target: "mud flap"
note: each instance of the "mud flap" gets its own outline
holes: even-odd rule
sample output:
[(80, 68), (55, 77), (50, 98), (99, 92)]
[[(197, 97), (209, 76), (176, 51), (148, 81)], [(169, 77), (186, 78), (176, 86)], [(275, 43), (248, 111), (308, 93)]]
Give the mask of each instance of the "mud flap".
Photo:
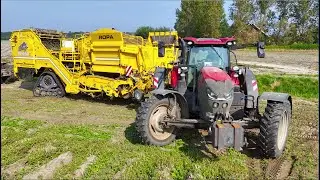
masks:
[(240, 151), (244, 145), (245, 144), (244, 137), (244, 130), (240, 124), (238, 123), (220, 123), (214, 125), (212, 130), (213, 146), (217, 148), (218, 148), (218, 150), (222, 149), (226, 147), (232, 147), (237, 150)]

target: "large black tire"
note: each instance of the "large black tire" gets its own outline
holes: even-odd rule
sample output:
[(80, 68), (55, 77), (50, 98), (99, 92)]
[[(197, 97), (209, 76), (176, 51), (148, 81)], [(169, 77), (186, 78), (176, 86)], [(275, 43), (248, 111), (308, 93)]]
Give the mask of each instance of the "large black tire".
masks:
[[(176, 127), (171, 126), (170, 128), (165, 128), (159, 123), (163, 117), (167, 115), (167, 111), (169, 110), (169, 113), (174, 107), (176, 105), (177, 112), (176, 117), (180, 119), (180, 108), (178, 103), (175, 104), (173, 99), (169, 98), (159, 98), (152, 96), (145, 100), (138, 109), (136, 120), (136, 128), (141, 137), (143, 142), (150, 145), (163, 146), (170, 144), (171, 142), (175, 140), (177, 130)], [(159, 131), (160, 128), (163, 132)]]
[(288, 133), (289, 125), (291, 121), (291, 105), (289, 101), (282, 103), (280, 102), (268, 101), (267, 106), (263, 115), (260, 121), (260, 132), (258, 137), (259, 141), (260, 147), (264, 156), (268, 158), (278, 158), (282, 153), (284, 151)]

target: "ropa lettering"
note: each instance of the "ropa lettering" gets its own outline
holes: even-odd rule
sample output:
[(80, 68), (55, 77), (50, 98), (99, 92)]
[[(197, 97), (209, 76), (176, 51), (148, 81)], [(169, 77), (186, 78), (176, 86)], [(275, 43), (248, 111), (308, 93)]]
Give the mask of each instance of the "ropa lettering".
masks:
[(111, 35), (101, 35), (100, 34), (99, 39), (113, 39), (113, 36)]

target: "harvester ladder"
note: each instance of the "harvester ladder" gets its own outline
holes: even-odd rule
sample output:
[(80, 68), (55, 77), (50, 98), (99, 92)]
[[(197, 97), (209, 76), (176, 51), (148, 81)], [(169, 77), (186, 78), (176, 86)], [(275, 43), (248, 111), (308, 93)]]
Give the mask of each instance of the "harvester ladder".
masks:
[(65, 62), (73, 63), (73, 67), (71, 68), (67, 68), (73, 73), (75, 73), (80, 71), (81, 70), (80, 61), (80, 53), (78, 52), (63, 52), (62, 55), (63, 57), (62, 61)]

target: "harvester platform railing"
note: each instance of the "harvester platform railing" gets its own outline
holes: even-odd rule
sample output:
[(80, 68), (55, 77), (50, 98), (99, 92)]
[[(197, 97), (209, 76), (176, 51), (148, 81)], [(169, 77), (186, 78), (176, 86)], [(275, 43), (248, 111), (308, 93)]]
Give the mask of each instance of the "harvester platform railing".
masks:
[(61, 33), (55, 30), (44, 29), (34, 28), (33, 30), (40, 38), (53, 39), (59, 39), (65, 36), (64, 35), (64, 34)]
[(149, 32), (149, 36), (148, 38), (149, 42), (157, 42), (159, 43), (160, 41), (164, 43), (166, 46), (170, 46), (177, 43), (178, 39), (176, 39), (177, 33), (178, 32), (173, 32), (169, 31), (171, 32)]

